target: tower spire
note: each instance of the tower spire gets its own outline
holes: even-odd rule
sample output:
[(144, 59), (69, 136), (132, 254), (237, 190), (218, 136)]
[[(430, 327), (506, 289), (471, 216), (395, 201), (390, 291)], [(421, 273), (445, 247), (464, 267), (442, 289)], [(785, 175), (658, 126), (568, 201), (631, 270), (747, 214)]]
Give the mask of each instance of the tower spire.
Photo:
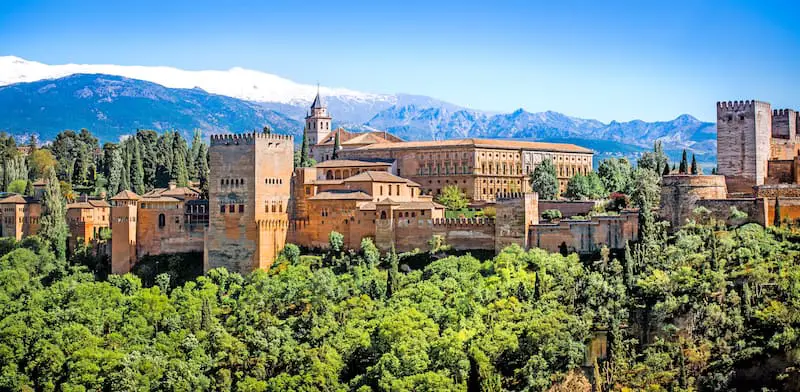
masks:
[(319, 83), (317, 83), (317, 93), (313, 102), (311, 106), (311, 109), (322, 109), (325, 107), (322, 105), (322, 101), (320, 97), (319, 87)]

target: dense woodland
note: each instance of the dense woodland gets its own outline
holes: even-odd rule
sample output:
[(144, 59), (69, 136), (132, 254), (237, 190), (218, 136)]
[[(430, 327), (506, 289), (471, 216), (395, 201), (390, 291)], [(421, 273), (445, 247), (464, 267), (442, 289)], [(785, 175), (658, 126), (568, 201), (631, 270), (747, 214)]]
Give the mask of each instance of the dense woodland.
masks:
[(166, 187), (170, 181), (175, 181), (178, 186), (187, 186), (191, 181), (205, 188), (209, 171), (208, 160), (208, 145), (203, 139), (199, 131), (195, 131), (190, 145), (179, 132), (165, 132), (160, 134), (149, 130), (139, 130), (133, 136), (126, 138), (119, 143), (104, 143), (101, 147), (96, 137), (84, 129), (78, 132), (68, 130), (60, 133), (48, 144), (41, 146), (36, 138), (32, 137), (22, 146), (27, 148), (27, 155), (20, 150), (14, 137), (0, 133), (0, 156), (2, 160), (0, 182), (2, 190), (26, 193), (27, 183), (47, 178), (47, 170), (53, 168), (66, 198), (74, 198), (79, 193), (94, 195), (106, 194), (112, 196), (122, 190), (128, 189), (140, 194), (159, 187)]
[[(582, 391), (592, 390), (711, 391), (757, 391), (800, 390), (800, 311), (800, 230), (790, 225), (767, 229), (754, 224), (728, 226), (698, 208), (693, 221), (673, 234), (650, 211), (658, 202), (660, 174), (670, 170), (658, 147), (643, 156), (634, 168), (625, 160), (602, 161), (597, 173), (601, 186), (587, 180), (587, 190), (596, 187), (625, 199), (640, 209), (641, 239), (616, 255), (605, 250), (584, 257), (511, 247), (494, 257), (455, 255), (439, 237), (410, 254), (380, 253), (368, 238), (357, 252), (343, 248), (341, 234), (331, 233), (328, 249), (317, 255), (303, 254), (295, 245), (287, 245), (273, 268), (243, 276), (218, 268), (200, 276), (196, 255), (143, 260), (131, 275), (104, 275), (107, 260), (84, 248), (65, 254), (64, 188), (70, 186), (106, 189), (111, 182), (146, 189), (166, 180), (187, 181), (208, 171), (201, 161), (193, 173), (185, 164), (208, 150), (198, 141), (198, 155), (173, 133), (158, 135), (144, 131), (114, 147), (90, 159), (81, 155), (83, 147), (97, 144), (88, 132), (62, 136), (46, 149), (58, 162), (42, 169), (32, 153), (20, 160), (4, 139), (3, 181), (45, 177), (41, 234), (20, 240), (0, 239), (0, 390), (85, 391), (190, 391), (199, 390), (264, 391)], [(587, 346), (604, 334), (608, 338), (607, 356), (587, 356)], [(551, 186), (548, 170), (532, 177), (534, 184)], [(104, 187), (95, 184), (106, 172), (110, 180)], [(730, 222), (736, 223), (739, 213), (732, 210)]]

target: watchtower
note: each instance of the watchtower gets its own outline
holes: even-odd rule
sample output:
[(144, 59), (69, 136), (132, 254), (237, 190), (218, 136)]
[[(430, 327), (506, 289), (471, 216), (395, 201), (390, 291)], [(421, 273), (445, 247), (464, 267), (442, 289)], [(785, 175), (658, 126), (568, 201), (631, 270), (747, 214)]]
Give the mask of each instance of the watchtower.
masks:
[(135, 264), (137, 260), (136, 248), (138, 205), (140, 198), (136, 193), (126, 190), (119, 193), (110, 199), (111, 203), (111, 229), (113, 233), (111, 243), (111, 272), (114, 274), (124, 274), (129, 272)]
[(539, 220), (538, 203), (538, 194), (534, 192), (524, 193), (514, 192), (512, 193), (501, 193), (496, 195), (495, 248), (495, 252), (500, 252), (503, 248), (512, 244), (516, 244), (526, 250), (529, 246), (529, 229), (531, 225), (538, 224)]
[(268, 270), (285, 244), (288, 228), (289, 203), (293, 165), (293, 137), (285, 135), (257, 133), (212, 136), (209, 151), (210, 166), (209, 183), (209, 225), (206, 235), (204, 258), (205, 270), (222, 267), (234, 272), (248, 273), (258, 268)]
[(767, 162), (770, 157), (770, 145), (772, 134), (772, 111), (769, 103), (757, 101), (717, 102), (717, 157), (719, 174), (724, 175), (726, 179), (728, 191), (732, 193), (752, 193), (755, 186), (764, 184), (767, 173)]

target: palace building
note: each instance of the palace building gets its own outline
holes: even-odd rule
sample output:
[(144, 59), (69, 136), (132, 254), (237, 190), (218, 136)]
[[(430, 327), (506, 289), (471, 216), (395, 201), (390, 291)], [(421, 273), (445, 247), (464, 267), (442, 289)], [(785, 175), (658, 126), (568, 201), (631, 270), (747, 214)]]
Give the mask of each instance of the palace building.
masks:
[[(565, 214), (586, 215), (594, 206), (594, 202), (541, 201), (530, 189), (528, 176), (546, 158), (554, 162), (562, 190), (571, 176), (592, 171), (592, 151), (575, 145), (471, 138), (457, 140), (406, 142), (386, 132), (375, 131), (359, 133), (330, 128), (332, 119), (318, 94), (307, 115), (304, 134), (318, 163), (314, 167), (293, 168), (295, 141), (292, 136), (258, 133), (211, 136), (209, 151), (210, 170), (207, 199), (197, 188), (175, 186), (154, 189), (141, 195), (124, 189), (107, 201), (83, 197), (67, 206), (71, 250), (81, 241), (111, 255), (111, 271), (118, 274), (129, 272), (140, 259), (149, 255), (192, 252), (202, 253), (206, 270), (221, 267), (241, 273), (270, 268), (287, 242), (310, 249), (327, 247), (331, 231), (342, 233), (346, 248), (359, 249), (362, 240), (370, 238), (381, 251), (395, 250), (403, 252), (427, 248), (429, 241), (436, 236), (457, 250), (498, 250), (509, 245), (581, 252), (596, 252), (604, 245), (617, 249), (637, 236), (638, 215), (628, 210), (614, 216), (540, 222), (539, 210), (562, 209)], [(7, 195), (0, 199), (0, 235), (21, 238), (38, 232), (41, 207), (38, 197)], [(476, 204), (495, 207), (496, 218), (446, 218), (445, 208), (434, 199), (448, 185), (458, 186)], [(107, 227), (111, 232), (111, 244), (105, 244)], [(35, 193), (39, 194), (44, 184), (36, 184)], [(339, 147), (333, 160), (337, 138)]]

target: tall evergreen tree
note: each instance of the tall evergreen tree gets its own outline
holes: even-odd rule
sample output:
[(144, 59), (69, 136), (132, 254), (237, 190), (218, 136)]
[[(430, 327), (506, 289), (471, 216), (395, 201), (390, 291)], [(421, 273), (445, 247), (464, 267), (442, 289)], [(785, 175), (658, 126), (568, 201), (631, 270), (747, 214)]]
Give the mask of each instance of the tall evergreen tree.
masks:
[(696, 157), (694, 153), (692, 154), (691, 167), (691, 174), (694, 175), (698, 175), (699, 173), (698, 164), (697, 166)]
[(145, 192), (144, 175), (143, 166), (139, 142), (136, 138), (132, 138), (131, 167), (130, 166), (131, 180), (131, 185), (135, 193), (143, 194)]
[(391, 298), (393, 294), (398, 288), (399, 261), (398, 257), (396, 253), (394, 245), (392, 245), (391, 251), (388, 256), (388, 261), (389, 267), (387, 276), (386, 299)]
[(300, 153), (300, 167), (308, 167), (310, 160), (309, 153), (310, 155), (310, 150), (309, 141), (306, 133), (304, 132)]
[(679, 168), (679, 174), (687, 174), (689, 169), (688, 166), (687, 153), (685, 149), (684, 148), (682, 155)]
[(64, 260), (66, 256), (66, 242), (68, 233), (67, 228), (65, 210), (65, 202), (63, 198), (59, 181), (53, 168), (49, 168), (46, 174), (47, 184), (42, 199), (42, 211), (40, 219), (40, 228), (38, 234), (49, 243), (54, 253), (59, 260)]
[(208, 147), (205, 143), (201, 143), (198, 154), (194, 163), (195, 168), (200, 184), (201, 189), (207, 192), (207, 187), (209, 171), (208, 156)]
[(34, 190), (33, 183), (29, 178), (26, 183), (25, 192), (24, 192), (26, 196), (33, 196), (34, 194)]
[(189, 178), (193, 180), (199, 180), (200, 176), (197, 165), (198, 159), (203, 142), (201, 133), (199, 129), (196, 129), (193, 134), (193, 138), (190, 152), (189, 156), (187, 160), (187, 168), (189, 172)]
[(775, 203), (773, 221), (774, 226), (779, 227), (781, 226), (781, 210), (779, 202), (779, 199), (776, 195)]
[(121, 154), (123, 158), (123, 166), (121, 172), (120, 187), (119, 185), (120, 190), (131, 190), (131, 178), (130, 173), (132, 161), (132, 154), (130, 146), (130, 143), (124, 143), (123, 146), (124, 146)]
[(333, 151), (332, 155), (332, 159), (338, 159), (339, 150), (341, 149), (340, 133), (336, 132), (335, 134)]
[(535, 168), (530, 177), (531, 186), (534, 191), (538, 193), (539, 199), (546, 200), (555, 199), (558, 195), (558, 182), (555, 167), (550, 159), (545, 159)]
[(115, 195), (122, 190), (121, 187), (122, 186), (124, 165), (120, 149), (113, 149), (110, 153), (109, 173), (108, 182), (108, 196), (110, 197)]

